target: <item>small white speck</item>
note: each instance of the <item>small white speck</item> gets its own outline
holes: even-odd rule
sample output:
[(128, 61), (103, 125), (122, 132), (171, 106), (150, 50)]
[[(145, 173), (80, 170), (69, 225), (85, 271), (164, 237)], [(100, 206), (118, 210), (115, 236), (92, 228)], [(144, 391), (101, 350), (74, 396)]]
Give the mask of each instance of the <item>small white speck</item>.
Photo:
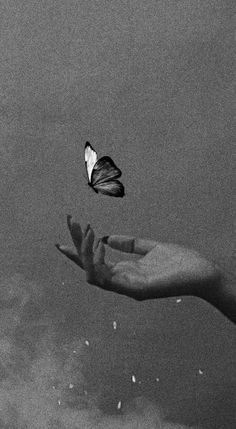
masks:
[(115, 321), (113, 321), (113, 329), (116, 330), (117, 328), (117, 322)]
[(71, 390), (74, 386), (74, 384), (70, 383), (69, 386), (69, 387)]
[(61, 405), (61, 400), (59, 398), (58, 403), (58, 405)]
[(90, 346), (88, 345), (90, 344), (88, 340), (85, 340), (85, 341), (86, 346)]
[(201, 376), (203, 373), (203, 372), (200, 368), (198, 371)]
[(155, 379), (157, 383), (158, 381), (159, 383), (160, 379), (158, 377)]
[(120, 400), (117, 405), (117, 409), (120, 410), (121, 408), (121, 406), (122, 404)]
[(55, 390), (56, 388), (53, 384), (52, 388)]
[(63, 280), (62, 285), (65, 285), (65, 282)]
[(180, 298), (176, 299), (176, 303), (180, 303), (182, 300), (183, 299)]
[(76, 350), (73, 350), (74, 355), (76, 352)]
[(136, 379), (135, 375), (132, 375), (132, 382), (135, 383), (136, 383)]
[(87, 395), (88, 394), (87, 390), (84, 390), (84, 395)]
[(143, 382), (139, 381), (138, 380), (138, 384), (141, 384)]

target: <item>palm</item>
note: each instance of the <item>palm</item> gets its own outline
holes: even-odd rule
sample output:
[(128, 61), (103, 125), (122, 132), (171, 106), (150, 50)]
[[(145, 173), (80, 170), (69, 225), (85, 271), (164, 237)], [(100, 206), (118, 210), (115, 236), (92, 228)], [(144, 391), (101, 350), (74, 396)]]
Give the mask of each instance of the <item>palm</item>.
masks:
[[(115, 236), (105, 237), (94, 245), (95, 237), (93, 230), (88, 226), (83, 234), (79, 224), (71, 221), (71, 217), (68, 215), (68, 226), (75, 248), (75, 249), (57, 245), (59, 250), (83, 269), (85, 270), (88, 283), (98, 286), (104, 289), (127, 295), (139, 300), (162, 297), (174, 296), (182, 294), (196, 294), (196, 288), (204, 287), (206, 283), (217, 275), (215, 268), (207, 261), (201, 257), (198, 253), (186, 248), (172, 244), (158, 243), (154, 241), (135, 239), (131, 237), (123, 236)], [(105, 248), (104, 243), (117, 250), (128, 253), (135, 253), (142, 256), (139, 260), (133, 261), (127, 260), (116, 263), (105, 262)]]

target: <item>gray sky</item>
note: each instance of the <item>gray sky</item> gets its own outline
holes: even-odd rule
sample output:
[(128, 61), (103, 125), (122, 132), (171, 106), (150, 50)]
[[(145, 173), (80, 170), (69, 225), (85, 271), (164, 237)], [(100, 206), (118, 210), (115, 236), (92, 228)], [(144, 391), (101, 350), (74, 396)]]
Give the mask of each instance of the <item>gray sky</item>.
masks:
[[(233, 62), (234, 36), (233, 15), (235, 2), (222, 0), (189, 1), (83, 1), (79, 0), (15, 1), (6, 0), (0, 6), (0, 76), (1, 94), (0, 111), (1, 273), (0, 301), (1, 309), (0, 359), (2, 383), (0, 393), (0, 421), (3, 428), (148, 428), (179, 428), (178, 424), (213, 429), (234, 428), (235, 366), (235, 327), (213, 308), (197, 299), (185, 298), (180, 302), (173, 299), (141, 303), (94, 288), (85, 283), (83, 274), (56, 252), (54, 242), (69, 242), (65, 214), (70, 213), (85, 226), (89, 220), (98, 234), (121, 233), (175, 242), (194, 248), (229, 271), (235, 270), (233, 178), (233, 108), (235, 75)], [(122, 170), (126, 196), (121, 200), (96, 195), (87, 187), (84, 165), (84, 142), (90, 140), (100, 156), (110, 155)]]

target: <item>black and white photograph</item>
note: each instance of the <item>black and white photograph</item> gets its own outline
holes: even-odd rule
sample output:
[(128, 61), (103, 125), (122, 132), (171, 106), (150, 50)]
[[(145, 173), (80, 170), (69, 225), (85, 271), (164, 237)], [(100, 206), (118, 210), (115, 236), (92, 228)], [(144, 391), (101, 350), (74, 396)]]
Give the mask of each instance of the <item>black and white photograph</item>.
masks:
[(235, 85), (236, 1), (230, 0), (1, 0), (0, 5), (0, 342), (0, 429), (234, 429), (236, 425), (236, 250)]

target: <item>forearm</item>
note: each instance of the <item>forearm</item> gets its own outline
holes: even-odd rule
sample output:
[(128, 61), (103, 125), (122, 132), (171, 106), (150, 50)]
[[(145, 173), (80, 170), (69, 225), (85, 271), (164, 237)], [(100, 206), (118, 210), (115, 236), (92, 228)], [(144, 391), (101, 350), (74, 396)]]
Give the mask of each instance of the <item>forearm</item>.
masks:
[(224, 273), (215, 282), (214, 287), (206, 288), (206, 290), (201, 292), (199, 296), (215, 307), (222, 313), (231, 321), (236, 324), (236, 279), (234, 276)]

